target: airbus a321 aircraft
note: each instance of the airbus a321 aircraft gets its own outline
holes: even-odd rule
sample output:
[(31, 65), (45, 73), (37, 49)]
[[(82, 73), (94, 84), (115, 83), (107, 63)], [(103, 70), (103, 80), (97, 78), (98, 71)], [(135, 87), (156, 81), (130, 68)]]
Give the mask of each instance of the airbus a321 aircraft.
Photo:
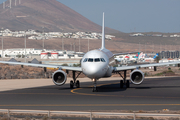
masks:
[[(138, 85), (142, 83), (144, 79), (144, 74), (143, 72), (139, 70), (139, 68), (148, 67), (154, 66), (156, 69), (156, 66), (160, 66), (174, 64), (180, 64), (180, 62), (174, 62), (160, 63), (148, 64), (138, 65), (128, 66), (118, 67), (114, 67), (112, 66), (116, 63), (115, 62), (114, 56), (119, 55), (126, 54), (130, 54), (128, 53), (123, 53), (113, 54), (112, 52), (105, 48), (104, 19), (104, 14), (103, 12), (102, 35), (102, 45), (100, 49), (93, 50), (86, 53), (83, 57), (81, 61), (81, 67), (72, 67), (55, 65), (45, 64), (21, 63), (23, 62), (12, 62), (0, 61), (0, 63), (10, 64), (23, 65), (38, 67), (40, 67), (59, 68), (59, 70), (55, 71), (52, 76), (52, 77), (54, 84), (60, 86), (66, 83), (68, 71), (72, 71), (73, 75), (73, 80), (70, 81), (70, 88), (73, 88), (75, 85), (77, 88), (81, 86), (80, 85), (79, 81), (77, 79), (80, 74), (83, 73), (94, 82), (93, 92), (97, 91), (96, 86), (96, 81), (100, 79), (100, 78), (111, 77), (113, 72), (114, 73), (119, 73), (119, 74), (123, 79), (124, 80), (120, 80), (120, 85), (121, 89), (125, 84), (127, 88), (131, 85), (130, 84), (129, 80), (126, 80), (126, 72), (127, 70), (131, 70), (130, 77), (130, 81), (134, 84)], [(124, 71), (124, 75), (122, 76), (120, 72)], [(65, 73), (63, 69), (67, 71)]]

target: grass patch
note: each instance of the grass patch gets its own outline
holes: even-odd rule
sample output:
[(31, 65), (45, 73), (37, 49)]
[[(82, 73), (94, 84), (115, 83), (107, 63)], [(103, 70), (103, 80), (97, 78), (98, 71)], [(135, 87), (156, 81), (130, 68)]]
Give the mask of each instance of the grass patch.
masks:
[(160, 73), (158, 73), (152, 76), (163, 76), (167, 74), (174, 74), (174, 73), (170, 68), (168, 71), (164, 71)]

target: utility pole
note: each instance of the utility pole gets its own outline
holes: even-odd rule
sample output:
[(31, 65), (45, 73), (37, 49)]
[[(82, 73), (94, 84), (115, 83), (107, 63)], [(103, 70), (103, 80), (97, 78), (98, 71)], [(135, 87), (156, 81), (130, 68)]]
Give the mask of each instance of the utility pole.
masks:
[(72, 47), (73, 43), (71, 43), (71, 50), (72, 52)]
[(89, 50), (89, 38), (88, 40), (88, 52)]
[(43, 29), (43, 51), (44, 49), (44, 36), (45, 38), (44, 31), (44, 26)]
[(2, 62), (3, 60), (3, 31), (4, 33), (3, 28), (1, 28), (2, 30), (2, 54), (1, 58), (2, 56)]
[(26, 30), (25, 32), (25, 64), (26, 62)]
[(61, 37), (62, 39), (62, 51), (64, 51), (64, 42), (63, 37)]
[(21, 0), (19, 0), (19, 4), (21, 4)]
[(75, 51), (75, 41), (76, 37), (74, 40), (73, 46), (74, 44), (74, 53)]
[(11, 8), (11, 0), (10, 1), (10, 10)]
[(160, 53), (161, 51), (161, 42), (160, 44)]
[(140, 51), (140, 41), (139, 43), (139, 53)]
[(80, 37), (79, 39), (79, 53), (80, 51)]
[(73, 43), (74, 45), (74, 53), (75, 51), (75, 43)]
[(16, 5), (16, 1), (18, 0), (15, 0), (15, 7)]
[(3, 9), (5, 9), (5, 2), (3, 2)]

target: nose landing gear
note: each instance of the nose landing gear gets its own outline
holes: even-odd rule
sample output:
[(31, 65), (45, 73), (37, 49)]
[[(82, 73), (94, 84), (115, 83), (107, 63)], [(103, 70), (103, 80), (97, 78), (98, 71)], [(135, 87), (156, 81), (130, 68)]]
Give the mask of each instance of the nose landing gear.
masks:
[(93, 88), (92, 92), (98, 92), (96, 84), (97, 80), (96, 79), (92, 79), (94, 85)]

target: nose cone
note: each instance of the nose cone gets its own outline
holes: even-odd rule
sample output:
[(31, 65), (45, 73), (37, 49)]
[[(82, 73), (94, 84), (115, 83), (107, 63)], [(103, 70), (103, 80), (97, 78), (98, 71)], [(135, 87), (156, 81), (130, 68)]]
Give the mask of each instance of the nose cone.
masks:
[(98, 79), (104, 76), (107, 70), (105, 67), (107, 66), (95, 64), (90, 64), (92, 65), (89, 65), (85, 67), (83, 67), (83, 70), (82, 68), (84, 74), (88, 77), (92, 79)]

